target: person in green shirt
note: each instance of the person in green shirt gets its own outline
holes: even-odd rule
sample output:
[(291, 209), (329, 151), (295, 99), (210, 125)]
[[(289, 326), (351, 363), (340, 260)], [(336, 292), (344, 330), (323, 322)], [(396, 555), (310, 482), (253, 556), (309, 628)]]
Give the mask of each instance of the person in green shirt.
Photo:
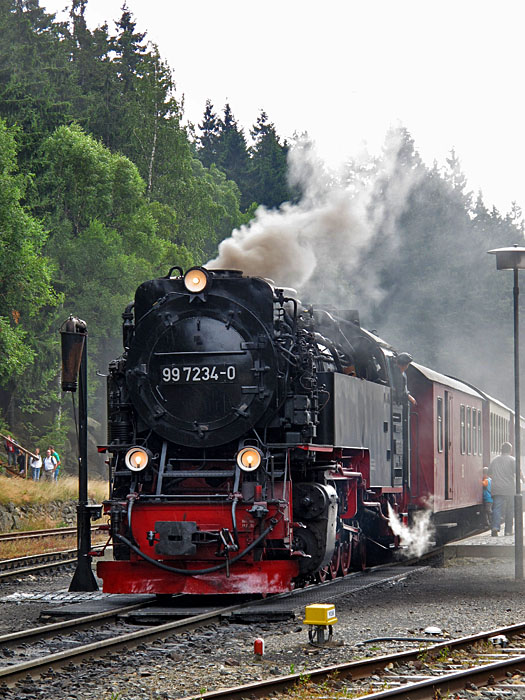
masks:
[(53, 478), (55, 482), (56, 480), (57, 482), (61, 463), (59, 455), (55, 450), (54, 447), (50, 445), (48, 449), (51, 450), (51, 454), (53, 455), (56, 460), (56, 466), (55, 468)]

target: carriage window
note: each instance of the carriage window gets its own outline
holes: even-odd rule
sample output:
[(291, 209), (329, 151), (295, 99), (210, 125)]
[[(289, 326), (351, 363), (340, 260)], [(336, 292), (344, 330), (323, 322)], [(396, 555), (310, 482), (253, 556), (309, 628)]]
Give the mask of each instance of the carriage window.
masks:
[(472, 429), (471, 411), (472, 411), (471, 407), (467, 407), (466, 412), (466, 450), (467, 454), (471, 454), (472, 448), (472, 434), (471, 427)]
[(461, 454), (465, 454), (465, 446), (466, 442), (465, 437), (465, 406), (460, 404), (460, 450)]
[(490, 450), (492, 454), (494, 451), (494, 415), (491, 411), (490, 416)]
[(438, 396), (437, 401), (437, 444), (438, 452), (443, 452), (443, 398)]
[(482, 435), (482, 414), (480, 409), (478, 412), (477, 430), (478, 432), (478, 454), (481, 455), (483, 454)]
[(477, 454), (477, 409), (473, 407), (472, 412), (472, 454), (475, 455)]

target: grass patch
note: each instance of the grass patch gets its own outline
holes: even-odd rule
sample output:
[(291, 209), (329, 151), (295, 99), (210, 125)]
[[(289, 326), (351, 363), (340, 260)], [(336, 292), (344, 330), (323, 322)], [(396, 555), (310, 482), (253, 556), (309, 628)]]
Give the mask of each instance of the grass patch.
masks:
[[(65, 502), (78, 500), (78, 478), (70, 476), (59, 478), (59, 482), (51, 482), (43, 481), (35, 482), (30, 479), (23, 479), (14, 477), (9, 478), (0, 474), (0, 505), (12, 503), (18, 506), (27, 505), (43, 505), (53, 502)], [(88, 497), (98, 503), (108, 498), (108, 486), (106, 481), (91, 479), (88, 486)]]

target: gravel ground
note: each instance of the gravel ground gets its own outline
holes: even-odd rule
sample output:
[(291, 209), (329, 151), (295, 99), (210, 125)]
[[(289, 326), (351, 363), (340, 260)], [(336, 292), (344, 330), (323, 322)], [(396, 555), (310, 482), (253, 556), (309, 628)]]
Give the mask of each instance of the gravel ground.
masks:
[[(365, 590), (335, 601), (338, 620), (334, 632), (334, 646), (320, 650), (308, 644), (306, 627), (302, 625), (302, 610), (298, 610), (295, 621), (245, 625), (228, 623), (209, 627), (131, 651), (120, 657), (116, 655), (35, 681), (26, 681), (10, 691), (0, 686), (0, 698), (52, 698), (56, 700), (150, 700), (179, 698), (222, 687), (229, 687), (276, 675), (283, 675), (352, 660), (366, 655), (374, 656), (390, 650), (401, 650), (402, 642), (358, 644), (370, 638), (392, 636), (421, 636), (425, 627), (434, 626), (441, 628), (444, 637), (456, 637), (525, 620), (525, 584), (514, 580), (514, 559), (453, 559), (440, 567), (407, 574), (405, 579)], [(39, 612), (51, 606), (38, 602), (1, 602), (0, 633), (38, 625)], [(72, 574), (61, 573), (2, 584), (0, 598), (16, 592), (56, 591), (67, 588)], [(258, 637), (265, 639), (265, 654), (262, 659), (253, 655), (253, 641)], [(4, 654), (0, 646), (0, 665)]]

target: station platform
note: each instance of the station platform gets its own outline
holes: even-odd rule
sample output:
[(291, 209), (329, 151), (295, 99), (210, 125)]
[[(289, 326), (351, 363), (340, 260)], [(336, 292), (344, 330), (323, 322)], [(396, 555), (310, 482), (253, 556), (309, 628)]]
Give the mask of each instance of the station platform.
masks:
[(490, 528), (481, 534), (476, 535), (445, 545), (444, 554), (445, 559), (470, 557), (477, 558), (510, 558), (515, 556), (515, 539), (514, 535), (506, 536), (501, 531), (498, 537), (492, 537)]

